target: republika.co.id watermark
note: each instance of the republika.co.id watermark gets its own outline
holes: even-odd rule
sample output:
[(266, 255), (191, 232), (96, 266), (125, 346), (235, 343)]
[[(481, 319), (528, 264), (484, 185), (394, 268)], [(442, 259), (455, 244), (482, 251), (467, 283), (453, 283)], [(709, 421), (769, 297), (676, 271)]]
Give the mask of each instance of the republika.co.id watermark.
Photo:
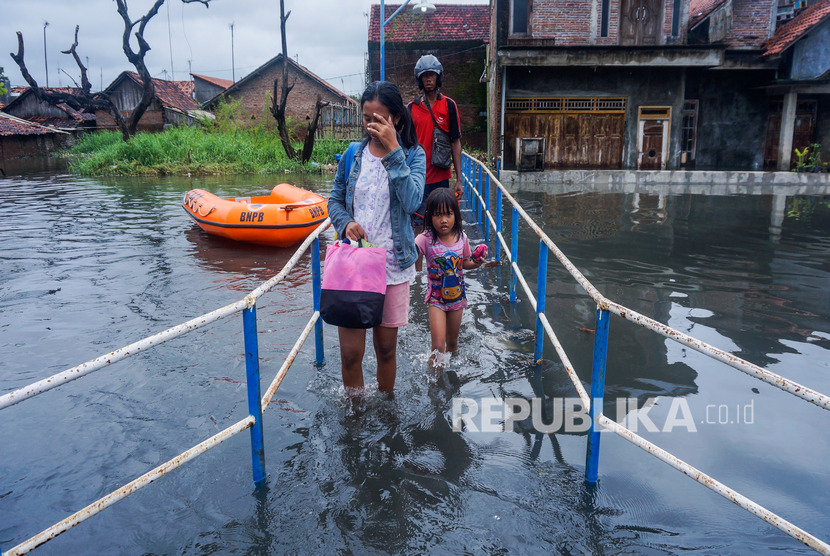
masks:
[[(531, 427), (534, 431), (547, 434), (554, 433), (581, 434), (590, 430), (591, 420), (589, 408), (584, 407), (579, 398), (479, 398), (454, 397), (451, 406), (451, 422), (453, 431), (482, 432), (514, 432), (517, 422), (525, 432)], [(683, 429), (689, 432), (697, 432), (697, 425), (750, 425), (754, 423), (754, 400), (746, 404), (706, 404), (702, 415), (694, 416), (686, 398), (672, 398), (664, 415), (657, 416), (649, 413), (657, 403), (657, 398), (647, 398), (643, 404), (636, 398), (618, 398), (616, 402), (616, 421), (633, 432), (668, 432)]]

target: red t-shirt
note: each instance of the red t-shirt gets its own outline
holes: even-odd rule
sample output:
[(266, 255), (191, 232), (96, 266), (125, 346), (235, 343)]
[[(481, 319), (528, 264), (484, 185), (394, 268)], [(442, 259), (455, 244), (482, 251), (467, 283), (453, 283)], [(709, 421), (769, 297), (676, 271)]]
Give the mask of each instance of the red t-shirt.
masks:
[[(436, 183), (451, 178), (453, 168), (444, 169), (433, 167), (431, 159), (434, 124), (429, 110), (423, 101), (423, 97), (420, 97), (409, 103), (409, 108), (417, 134), (418, 141), (426, 153), (426, 184)], [(436, 102), (431, 104), (431, 108), (439, 127), (449, 133), (451, 143), (458, 140), (461, 136), (457, 105), (451, 98), (439, 93)]]

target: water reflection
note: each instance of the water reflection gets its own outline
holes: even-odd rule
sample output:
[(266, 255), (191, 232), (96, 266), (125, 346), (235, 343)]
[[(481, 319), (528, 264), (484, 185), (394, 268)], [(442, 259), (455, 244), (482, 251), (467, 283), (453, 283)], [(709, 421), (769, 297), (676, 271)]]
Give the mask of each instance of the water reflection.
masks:
[[(208, 271), (221, 273), (223, 281), (236, 291), (251, 290), (251, 284), (264, 282), (278, 273), (295, 253), (297, 247), (283, 248), (255, 245), (210, 235), (194, 225), (183, 232), (191, 247), (190, 252), (198, 263)], [(306, 255), (299, 260), (294, 271), (284, 278), (284, 283), (291, 287), (309, 284), (311, 279), (309, 257)]]

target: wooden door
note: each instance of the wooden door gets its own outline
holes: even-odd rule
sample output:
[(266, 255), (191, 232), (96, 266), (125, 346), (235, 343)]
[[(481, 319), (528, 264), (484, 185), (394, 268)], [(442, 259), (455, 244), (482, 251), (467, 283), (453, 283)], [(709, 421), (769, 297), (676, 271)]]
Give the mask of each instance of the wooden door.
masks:
[(621, 0), (620, 33), (619, 44), (624, 45), (650, 45), (661, 44), (659, 39), (662, 21), (662, 0)]
[[(801, 100), (797, 102), (793, 134), (793, 149), (802, 149), (808, 146), (814, 141), (816, 126), (817, 102), (813, 100)], [(782, 116), (782, 100), (778, 98), (770, 101), (768, 115), (764, 154), (764, 170), (777, 170), (778, 160), (778, 149)], [(791, 157), (792, 165), (796, 163), (797, 158), (793, 151)]]
[(638, 170), (659, 170), (663, 168), (663, 154), (664, 132), (665, 126), (663, 120), (642, 120), (642, 147), (640, 153), (640, 161)]

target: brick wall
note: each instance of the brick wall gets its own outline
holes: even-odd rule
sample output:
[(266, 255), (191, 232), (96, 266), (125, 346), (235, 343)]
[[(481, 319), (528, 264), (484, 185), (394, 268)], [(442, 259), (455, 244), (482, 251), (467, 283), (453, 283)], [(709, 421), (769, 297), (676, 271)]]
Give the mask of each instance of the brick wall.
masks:
[[(610, 0), (609, 7), (608, 37), (601, 37), (601, 0), (533, 0), (530, 24), (530, 32), (533, 39), (554, 39), (557, 46), (576, 46), (592, 44), (601, 45), (614, 45), (618, 43), (621, 0)], [(664, 40), (660, 42), (668, 42), (671, 32), (674, 0), (663, 0), (663, 16), (661, 28)], [(687, 3), (683, 4), (680, 11), (681, 29), (685, 26), (682, 22), (688, 11)]]
[[(164, 124), (163, 117), (163, 113), (159, 105), (154, 102), (142, 116), (137, 127), (138, 131), (159, 131), (163, 129)], [(113, 119), (109, 113), (105, 111), (96, 111), (96, 125), (97, 129), (102, 130), (118, 129)], [(121, 112), (125, 118), (129, 118), (131, 114), (130, 112)]]

